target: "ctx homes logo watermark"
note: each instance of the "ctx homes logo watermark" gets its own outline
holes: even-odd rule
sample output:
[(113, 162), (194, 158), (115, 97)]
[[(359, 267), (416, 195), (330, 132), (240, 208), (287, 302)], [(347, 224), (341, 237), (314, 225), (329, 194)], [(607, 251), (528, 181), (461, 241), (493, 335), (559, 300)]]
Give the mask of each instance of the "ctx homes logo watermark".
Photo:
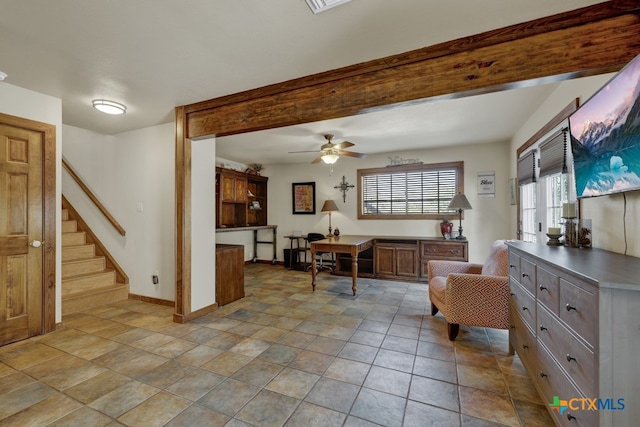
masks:
[(549, 404), (552, 410), (562, 414), (568, 409), (575, 411), (593, 411), (610, 410), (615, 411), (620, 410), (624, 410), (625, 407), (624, 398), (620, 398), (616, 399), (612, 398), (573, 398), (565, 400), (558, 397), (560, 396), (554, 396), (553, 402)]

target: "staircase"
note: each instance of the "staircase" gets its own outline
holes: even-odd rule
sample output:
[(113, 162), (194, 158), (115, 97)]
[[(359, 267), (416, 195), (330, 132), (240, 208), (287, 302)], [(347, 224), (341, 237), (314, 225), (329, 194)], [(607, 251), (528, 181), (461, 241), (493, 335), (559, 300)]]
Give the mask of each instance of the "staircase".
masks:
[(76, 213), (63, 206), (62, 217), (62, 316), (82, 311), (88, 308), (128, 299), (129, 289), (128, 278), (118, 273), (107, 257), (100, 254), (102, 250), (100, 244), (97, 249), (95, 244), (90, 242), (93, 238), (92, 234), (78, 228), (85, 223), (71, 217)]

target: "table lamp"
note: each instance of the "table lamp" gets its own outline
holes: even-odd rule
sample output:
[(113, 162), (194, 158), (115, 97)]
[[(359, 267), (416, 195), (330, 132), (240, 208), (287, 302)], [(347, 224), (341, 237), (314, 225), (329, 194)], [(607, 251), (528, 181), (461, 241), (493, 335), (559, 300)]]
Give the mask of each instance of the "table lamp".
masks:
[(463, 229), (461, 221), (461, 217), (463, 210), (468, 210), (472, 209), (470, 204), (465, 195), (460, 193), (455, 196), (451, 201), (447, 209), (454, 209), (458, 210), (460, 223), (459, 226), (459, 231), (458, 235), (455, 239), (462, 240), (466, 240), (466, 237), (463, 236)]
[(325, 200), (321, 210), (321, 212), (328, 212), (329, 216), (329, 225), (328, 232), (329, 230), (328, 236), (332, 236), (331, 215), (333, 211), (338, 211), (337, 205), (335, 203), (332, 199), (327, 199), (329, 200)]

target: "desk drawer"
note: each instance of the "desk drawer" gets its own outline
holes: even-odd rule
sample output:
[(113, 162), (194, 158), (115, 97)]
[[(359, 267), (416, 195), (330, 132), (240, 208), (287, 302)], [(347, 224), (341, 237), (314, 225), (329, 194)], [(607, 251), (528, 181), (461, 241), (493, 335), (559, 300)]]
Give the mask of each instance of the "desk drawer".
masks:
[(445, 259), (457, 261), (467, 261), (468, 257), (466, 251), (467, 245), (463, 242), (456, 242), (452, 240), (447, 241), (434, 242), (424, 241), (420, 241), (420, 254), (423, 259)]

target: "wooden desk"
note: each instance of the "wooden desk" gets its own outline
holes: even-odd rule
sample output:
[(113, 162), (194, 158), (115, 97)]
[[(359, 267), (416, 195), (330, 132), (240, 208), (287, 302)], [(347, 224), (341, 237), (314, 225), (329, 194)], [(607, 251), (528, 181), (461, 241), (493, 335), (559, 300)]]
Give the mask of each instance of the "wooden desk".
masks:
[(322, 252), (343, 253), (350, 254), (352, 258), (352, 287), (353, 295), (356, 295), (356, 283), (358, 271), (358, 254), (363, 251), (373, 246), (374, 237), (368, 236), (341, 235), (337, 237), (332, 237), (310, 243), (311, 259), (312, 285), (313, 292), (315, 291), (316, 277), (316, 252)]

